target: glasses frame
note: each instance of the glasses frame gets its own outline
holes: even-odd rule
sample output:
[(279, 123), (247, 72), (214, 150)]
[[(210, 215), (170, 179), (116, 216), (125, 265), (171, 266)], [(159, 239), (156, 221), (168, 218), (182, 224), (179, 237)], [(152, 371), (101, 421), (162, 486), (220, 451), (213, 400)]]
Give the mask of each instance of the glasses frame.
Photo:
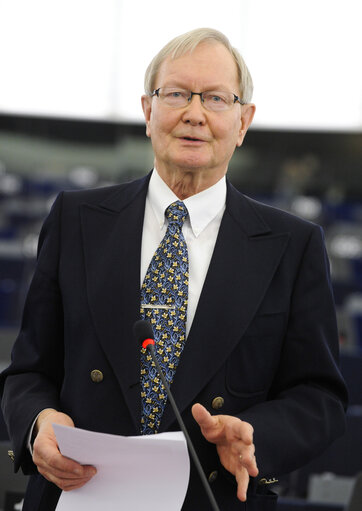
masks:
[[(188, 103), (190, 103), (194, 95), (199, 95), (202, 105), (204, 102), (203, 94), (210, 91), (197, 92), (189, 91), (186, 89), (180, 89), (189, 92), (190, 94), (189, 98), (187, 98)], [(241, 100), (236, 94), (232, 93), (230, 94), (233, 94), (234, 98), (233, 105), (234, 103), (238, 102), (242, 105), (243, 105), (247, 104)], [(160, 89), (166, 87), (159, 87), (158, 89), (154, 89), (151, 95), (151, 97), (158, 96), (156, 97), (160, 98), (159, 93)], [(183, 107), (170, 107), (173, 108), (185, 108)], [(208, 109), (207, 109), (209, 111), (213, 111)]]

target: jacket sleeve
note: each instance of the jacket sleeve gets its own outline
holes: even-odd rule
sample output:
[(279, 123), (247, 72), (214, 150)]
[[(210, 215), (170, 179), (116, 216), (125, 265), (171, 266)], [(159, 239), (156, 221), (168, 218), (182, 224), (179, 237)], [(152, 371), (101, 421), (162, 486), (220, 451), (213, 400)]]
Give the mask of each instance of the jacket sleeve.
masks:
[(321, 229), (315, 225), (312, 231), (307, 244), (294, 282), (288, 323), (282, 349), (279, 365), (269, 392), (268, 400), (243, 411), (240, 418), (253, 426), (257, 460), (261, 477), (272, 477), (289, 472), (301, 466), (320, 454), (334, 439), (343, 434), (345, 427), (344, 409), (347, 403), (347, 392), (338, 368), (338, 337), (334, 304), (330, 280), (329, 267)]
[(34, 472), (36, 468), (32, 461), (27, 445), (29, 429), (38, 413), (45, 408), (59, 409), (59, 394), (63, 377), (63, 307), (58, 282), (60, 219), (62, 207), (62, 194), (60, 194), (54, 204), (50, 213), (43, 226), (39, 239), (37, 266), (29, 290), (25, 305), (20, 333), (13, 347), (10, 366), (0, 376), (0, 394), (2, 394), (2, 407), (14, 452), (15, 460), (15, 472), (21, 466), (25, 474)]

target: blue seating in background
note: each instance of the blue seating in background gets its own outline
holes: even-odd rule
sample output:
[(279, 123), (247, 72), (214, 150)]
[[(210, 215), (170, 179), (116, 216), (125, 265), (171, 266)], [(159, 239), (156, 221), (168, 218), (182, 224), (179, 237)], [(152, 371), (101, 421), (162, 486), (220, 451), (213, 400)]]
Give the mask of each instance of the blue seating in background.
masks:
[(343, 476), (354, 476), (362, 470), (362, 443), (361, 439), (362, 429), (362, 408), (357, 406), (347, 410), (346, 421), (346, 431), (344, 435), (338, 439), (321, 455), (304, 467), (294, 472), (290, 478), (290, 493), (298, 497), (305, 498), (307, 494), (308, 481), (311, 474), (321, 474), (327, 472)]
[(343, 511), (344, 507), (340, 505), (334, 505), (330, 504), (318, 503), (309, 502), (303, 499), (279, 498), (278, 503), (278, 511)]

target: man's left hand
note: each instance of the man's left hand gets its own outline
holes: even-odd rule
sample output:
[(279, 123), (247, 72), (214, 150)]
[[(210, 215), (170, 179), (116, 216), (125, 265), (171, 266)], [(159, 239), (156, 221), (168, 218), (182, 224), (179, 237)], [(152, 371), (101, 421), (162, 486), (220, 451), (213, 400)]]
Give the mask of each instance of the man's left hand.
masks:
[(202, 433), (206, 440), (212, 443), (216, 444), (217, 451), (222, 465), (231, 473), (235, 476), (238, 485), (237, 496), (241, 501), (246, 501), (246, 494), (249, 482), (249, 476), (254, 477), (258, 476), (258, 470), (255, 455), (255, 447), (253, 443), (253, 427), (248, 423), (240, 420), (239, 418), (227, 415), (218, 415), (212, 416), (202, 405), (197, 403), (192, 408), (192, 413), (194, 418), (199, 425)]

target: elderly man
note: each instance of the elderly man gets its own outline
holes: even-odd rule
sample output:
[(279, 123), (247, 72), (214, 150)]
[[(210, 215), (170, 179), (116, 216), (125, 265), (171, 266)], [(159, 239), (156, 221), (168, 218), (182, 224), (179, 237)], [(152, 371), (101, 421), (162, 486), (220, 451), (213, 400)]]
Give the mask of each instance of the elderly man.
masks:
[[(267, 482), (302, 465), (318, 454), (344, 430), (345, 388), (337, 367), (338, 347), (334, 307), (322, 232), (320, 227), (256, 202), (236, 191), (225, 177), (234, 149), (242, 144), (256, 109), (251, 103), (252, 83), (246, 64), (225, 37), (215, 30), (200, 29), (175, 38), (155, 57), (146, 71), (146, 93), (142, 98), (147, 134), (151, 140), (155, 157), (153, 171), (143, 179), (114, 187), (59, 195), (41, 232), (37, 267), (25, 307), (22, 329), (14, 347), (11, 365), (2, 376), (4, 414), (15, 452), (15, 467), (31, 474), (24, 510), (54, 510), (61, 491), (82, 487), (96, 472), (95, 467), (83, 466), (59, 454), (51, 423), (56, 423), (123, 435), (152, 434), (179, 428), (152, 363), (134, 340), (132, 326), (141, 317), (149, 320), (154, 328), (157, 354), (221, 509), (275, 509), (276, 500)], [(192, 511), (211, 509), (193, 465), (183, 509)]]

